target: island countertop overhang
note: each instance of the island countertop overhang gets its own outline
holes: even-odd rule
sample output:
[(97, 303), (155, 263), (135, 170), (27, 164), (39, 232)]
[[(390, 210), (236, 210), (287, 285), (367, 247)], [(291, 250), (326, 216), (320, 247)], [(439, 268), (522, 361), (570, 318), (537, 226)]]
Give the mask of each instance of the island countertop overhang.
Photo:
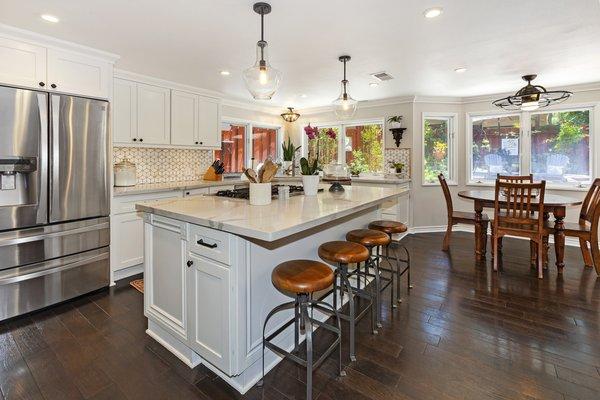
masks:
[(231, 233), (237, 235), (269, 242), (276, 241), (338, 219), (372, 208), (403, 195), (408, 189), (351, 186), (341, 193), (331, 193), (326, 190), (316, 196), (294, 196), (284, 200), (275, 200), (268, 206), (251, 206), (247, 200), (225, 198), (214, 196), (197, 196), (180, 199), (146, 202), (136, 204), (137, 210)]

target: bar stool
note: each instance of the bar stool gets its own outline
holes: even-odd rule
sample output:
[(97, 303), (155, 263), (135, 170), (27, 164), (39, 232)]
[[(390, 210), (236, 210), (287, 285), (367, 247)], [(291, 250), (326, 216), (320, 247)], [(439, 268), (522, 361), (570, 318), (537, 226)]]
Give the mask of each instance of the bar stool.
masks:
[[(312, 400), (312, 372), (338, 347), (338, 367), (340, 376), (345, 376), (341, 362), (341, 332), (340, 317), (338, 311), (330, 305), (321, 301), (312, 300), (312, 294), (330, 287), (334, 282), (334, 273), (329, 266), (318, 261), (308, 260), (292, 260), (279, 264), (273, 271), (271, 277), (274, 287), (284, 293), (295, 293), (295, 300), (275, 307), (266, 317), (263, 327), (263, 338), (262, 379), (257, 383), (259, 387), (263, 386), (265, 371), (265, 351), (266, 347), (282, 357), (287, 358), (307, 368), (307, 387), (306, 396), (307, 400)], [(331, 344), (317, 360), (313, 362), (313, 325), (317, 325), (334, 333), (338, 338)], [(295, 317), (267, 337), (265, 335), (268, 322), (276, 313), (293, 308)], [(270, 342), (293, 323), (294, 325), (294, 349), (291, 353)], [(312, 313), (314, 309), (335, 317), (336, 326), (312, 318)], [(305, 333), (306, 343), (306, 361), (295, 354), (299, 349), (301, 329)]]
[[(360, 277), (372, 277), (376, 280), (374, 289), (376, 304), (376, 323), (378, 328), (382, 327), (381, 320), (381, 307), (380, 292), (391, 284), (393, 289), (393, 276), (382, 288), (381, 277), (379, 266), (380, 260), (380, 247), (389, 245), (391, 240), (389, 236), (385, 233), (377, 230), (367, 229), (358, 229), (350, 231), (346, 235), (346, 240), (351, 242), (358, 243), (366, 247), (369, 252), (369, 257), (364, 265), (364, 272), (361, 271), (360, 263), (357, 267), (359, 278), (358, 286), (360, 289)], [(392, 305), (394, 305), (393, 294), (392, 292)], [(370, 269), (374, 269), (374, 273), (370, 273)], [(364, 283), (366, 287), (367, 282)], [(374, 255), (374, 249), (376, 252)]]
[[(379, 220), (371, 222), (368, 226), (369, 229), (377, 230), (386, 233), (390, 239), (390, 243), (385, 247), (385, 255), (379, 257), (385, 259), (390, 266), (390, 269), (379, 266), (379, 270), (390, 273), (392, 281), (395, 275), (396, 279), (397, 287), (395, 302), (392, 302), (393, 308), (397, 307), (396, 303), (402, 302), (401, 295), (401, 276), (407, 273), (407, 286), (408, 290), (412, 289), (410, 274), (410, 254), (407, 248), (398, 242), (393, 240), (393, 234), (398, 234), (406, 232), (408, 229), (404, 223), (392, 220)], [(389, 251), (391, 243), (396, 243), (397, 247), (394, 251), (394, 257), (389, 257)], [(398, 253), (398, 249), (401, 249), (405, 252), (406, 258), (401, 258)], [(391, 261), (392, 258), (395, 262), (396, 266), (396, 270), (394, 270)], [(405, 264), (405, 268), (401, 270), (401, 263)], [(392, 297), (394, 295), (392, 289)]]
[[(335, 272), (336, 276), (334, 280), (333, 295), (333, 308), (337, 310), (337, 293), (340, 289), (341, 303), (343, 304), (345, 292), (349, 295), (349, 314), (340, 313), (339, 317), (344, 320), (349, 322), (350, 344), (350, 357), (351, 361), (356, 361), (355, 344), (355, 324), (371, 309), (371, 321), (373, 334), (377, 334), (376, 323), (376, 314), (374, 296), (363, 289), (356, 287), (352, 287), (349, 278), (348, 264), (355, 263), (361, 263), (367, 261), (369, 257), (369, 252), (367, 248), (361, 244), (345, 241), (333, 241), (322, 244), (318, 249), (319, 258), (337, 265)], [(355, 297), (363, 298), (368, 300), (368, 305), (364, 309), (359, 312), (356, 311)], [(337, 277), (339, 277), (339, 286), (338, 281)]]

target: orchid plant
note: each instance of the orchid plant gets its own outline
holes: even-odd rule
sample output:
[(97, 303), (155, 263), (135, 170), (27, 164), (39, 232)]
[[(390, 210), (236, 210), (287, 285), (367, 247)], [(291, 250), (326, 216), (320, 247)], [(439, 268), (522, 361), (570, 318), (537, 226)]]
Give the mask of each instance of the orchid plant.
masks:
[[(307, 136), (307, 138), (315, 144), (313, 149), (315, 152), (314, 157), (311, 157), (311, 146), (308, 147), (309, 155), (308, 159), (313, 159), (314, 164), (318, 166), (319, 161), (319, 157), (321, 156), (320, 148), (322, 144), (325, 145), (322, 141), (331, 140), (336, 140), (336, 133), (334, 129), (330, 128), (326, 129), (320, 129), (316, 126), (313, 127), (309, 122), (308, 126), (304, 127), (304, 131)], [(317, 171), (319, 168), (317, 166)]]

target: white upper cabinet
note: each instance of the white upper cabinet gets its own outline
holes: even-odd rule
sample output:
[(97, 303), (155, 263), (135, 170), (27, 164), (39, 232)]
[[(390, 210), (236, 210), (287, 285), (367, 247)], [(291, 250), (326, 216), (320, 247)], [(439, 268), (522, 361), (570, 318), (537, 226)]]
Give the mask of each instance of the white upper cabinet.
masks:
[(117, 57), (113, 55), (92, 49), (71, 48), (68, 43), (62, 42), (58, 44), (51, 39), (40, 39), (40, 42), (15, 37), (15, 32), (3, 32), (8, 28), (0, 27), (0, 84), (28, 87), (42, 90), (55, 91), (90, 97), (110, 98), (113, 72), (113, 64)]
[(170, 89), (156, 86), (137, 83), (137, 132), (138, 142), (145, 144), (170, 144)]
[(198, 140), (198, 111), (199, 96), (189, 93), (180, 91), (172, 90), (171, 95), (171, 144), (176, 145), (199, 145)]
[(109, 89), (112, 79), (112, 64), (105, 61), (71, 52), (52, 49), (48, 49), (47, 54), (47, 84), (49, 88), (62, 92), (74, 93), (86, 96), (105, 98), (109, 98)]
[(219, 148), (221, 144), (220, 137), (220, 100), (214, 98), (206, 97), (182, 91), (172, 90), (171, 95), (171, 144), (176, 145), (184, 145), (205, 148)]
[(220, 128), (221, 112), (221, 104), (219, 99), (204, 97), (200, 97), (199, 102), (199, 122), (198, 141), (202, 147), (220, 148), (221, 146)]
[(137, 141), (137, 121), (136, 117), (137, 113), (137, 83), (120, 79), (114, 79), (113, 108), (113, 122), (114, 124), (113, 141), (117, 143), (131, 143), (135, 138)]
[(46, 48), (6, 38), (0, 37), (0, 83), (12, 85), (42, 88), (46, 86)]

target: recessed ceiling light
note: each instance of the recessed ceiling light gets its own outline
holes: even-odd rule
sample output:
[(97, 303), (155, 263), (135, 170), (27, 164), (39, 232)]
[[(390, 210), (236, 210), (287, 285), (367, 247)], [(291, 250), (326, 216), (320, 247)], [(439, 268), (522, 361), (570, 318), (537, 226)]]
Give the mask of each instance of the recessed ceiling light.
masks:
[(58, 23), (60, 21), (59, 18), (53, 15), (48, 14), (44, 14), (40, 16), (42, 19), (48, 22), (54, 23)]
[(309, 97), (305, 94), (301, 94), (300, 97), (302, 98), (306, 98)]
[(378, 87), (379, 85), (379, 84), (375, 82), (373, 82), (369, 83), (369, 86), (372, 87)]
[(226, 70), (222, 70), (221, 72), (220, 70), (220, 74), (224, 76), (229, 76), (230, 74), (230, 72)]
[(467, 71), (467, 68), (465, 67), (459, 67), (454, 70), (457, 73), (463, 73)]
[(435, 7), (427, 9), (423, 13), (425, 17), (431, 19), (431, 18), (435, 18), (439, 16), (443, 13), (443, 9), (440, 7)]

